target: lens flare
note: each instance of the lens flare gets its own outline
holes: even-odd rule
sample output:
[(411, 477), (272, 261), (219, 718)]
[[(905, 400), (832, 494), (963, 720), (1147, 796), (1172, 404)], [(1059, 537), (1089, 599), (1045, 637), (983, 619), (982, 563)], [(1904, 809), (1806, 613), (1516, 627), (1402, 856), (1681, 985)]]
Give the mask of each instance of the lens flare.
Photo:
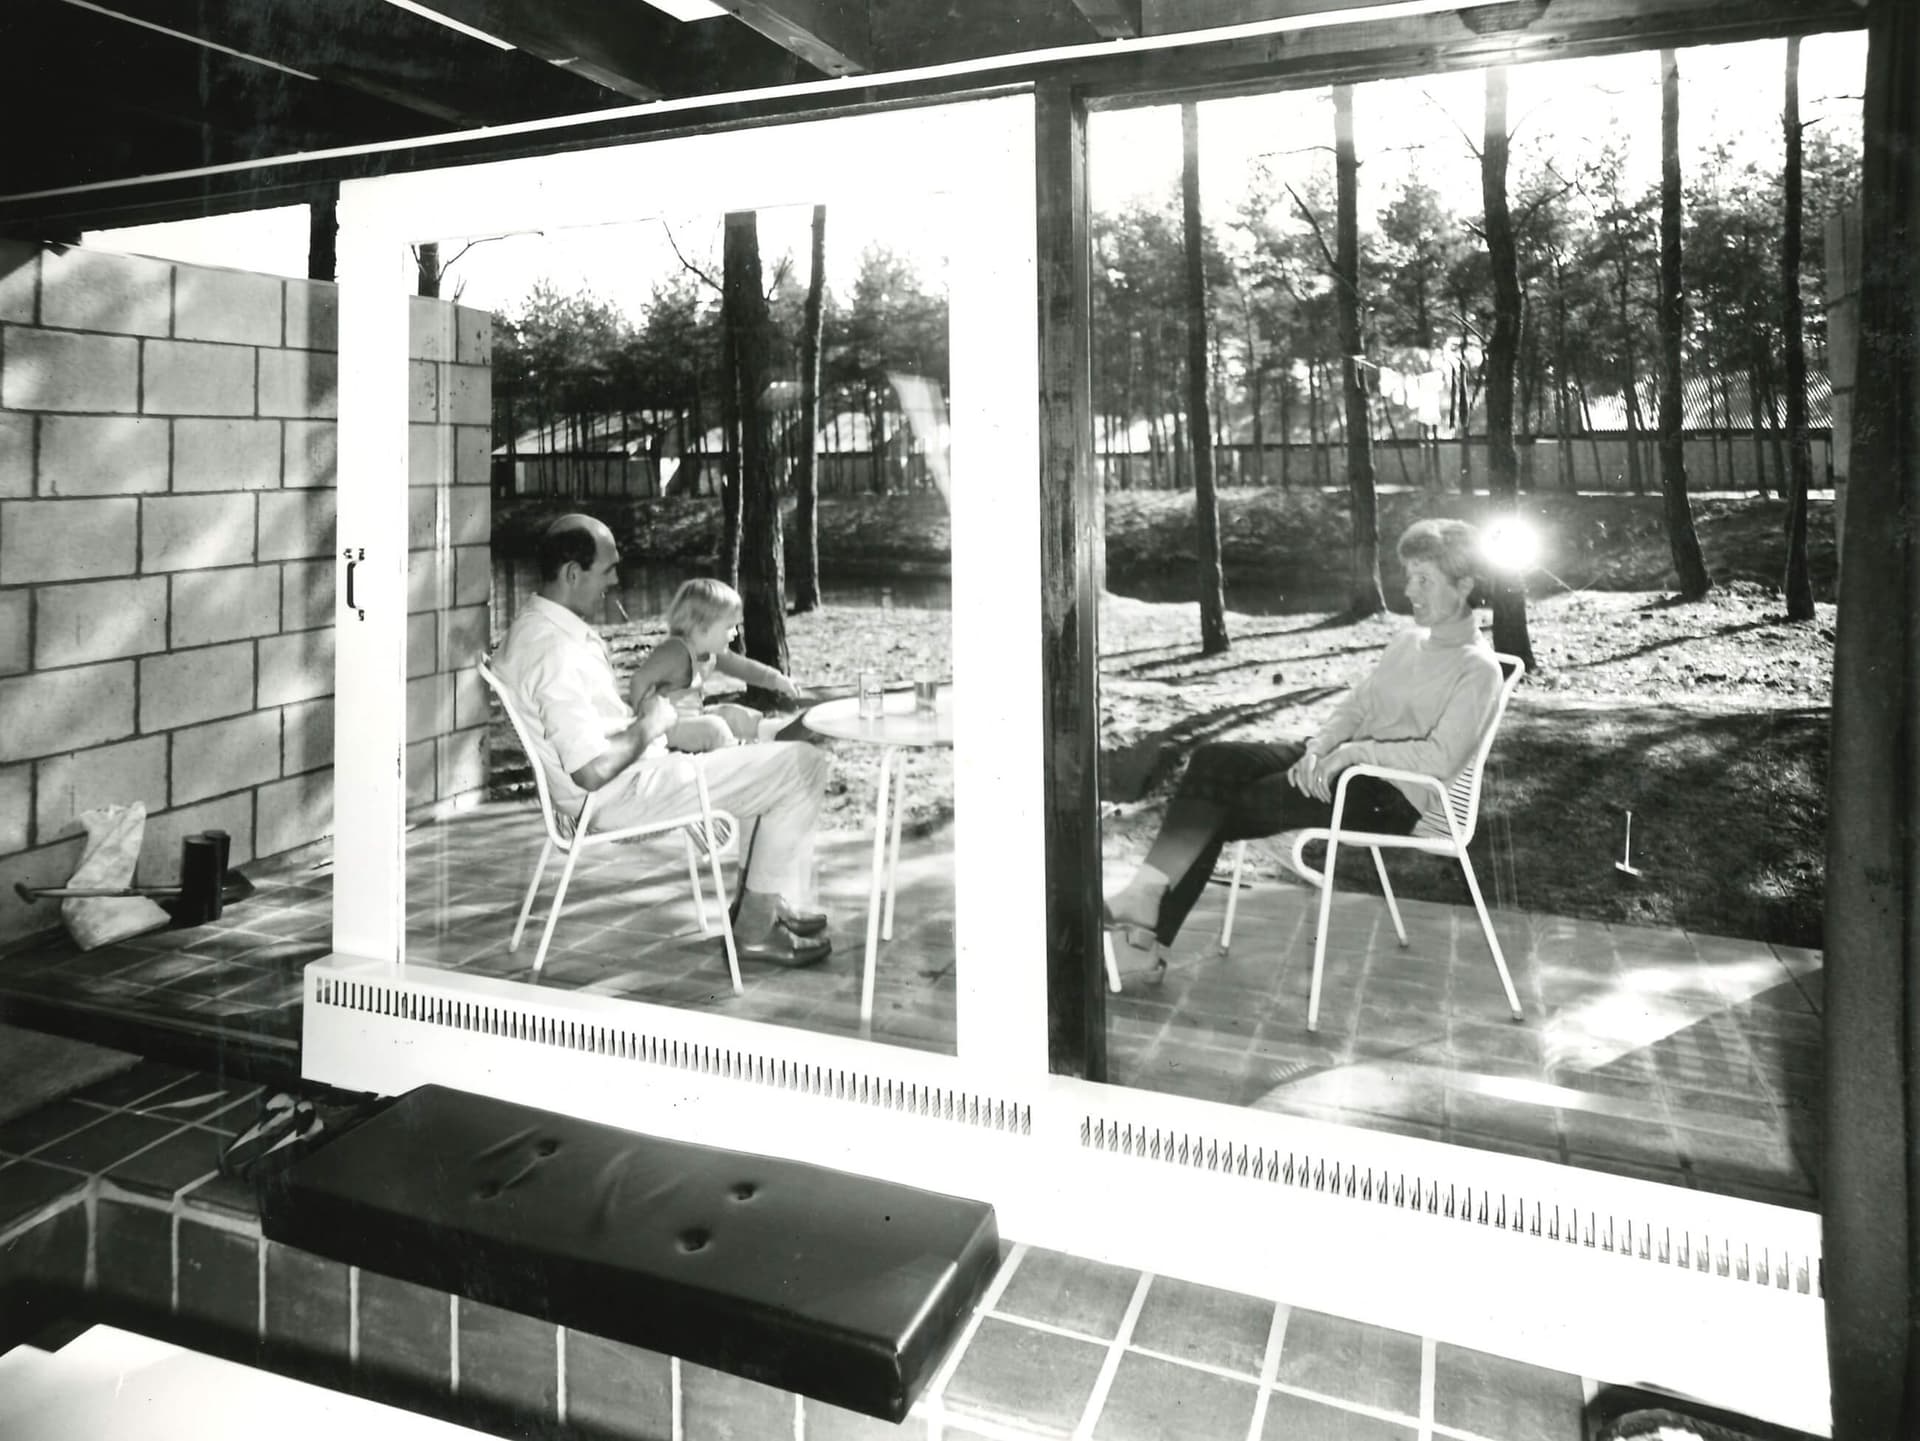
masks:
[(1523, 574), (1535, 568), (1540, 558), (1541, 546), (1539, 534), (1531, 525), (1517, 518), (1503, 517), (1492, 522), (1482, 532), (1481, 550), (1488, 563), (1499, 570), (1515, 574)]

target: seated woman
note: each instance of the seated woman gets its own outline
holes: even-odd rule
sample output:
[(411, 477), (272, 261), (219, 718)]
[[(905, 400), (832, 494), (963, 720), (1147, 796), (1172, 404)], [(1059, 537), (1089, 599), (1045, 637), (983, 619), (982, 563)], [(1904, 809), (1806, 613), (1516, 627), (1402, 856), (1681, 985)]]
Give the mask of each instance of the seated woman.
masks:
[[(1167, 952), (1212, 872), (1224, 842), (1331, 825), (1335, 782), (1357, 762), (1414, 771), (1448, 782), (1469, 762), (1496, 705), (1503, 674), (1469, 606), (1478, 582), (1478, 534), (1472, 525), (1458, 520), (1422, 520), (1407, 529), (1397, 546), (1415, 626), (1392, 638), (1374, 670), (1355, 685), (1311, 742), (1210, 742), (1195, 749), (1146, 858), (1123, 888), (1106, 900), (1105, 922), (1137, 950), (1152, 950), (1147, 965), (1153, 980), (1164, 973)], [(1371, 776), (1358, 776), (1349, 784), (1342, 828), (1409, 834), (1437, 801), (1430, 791)]]

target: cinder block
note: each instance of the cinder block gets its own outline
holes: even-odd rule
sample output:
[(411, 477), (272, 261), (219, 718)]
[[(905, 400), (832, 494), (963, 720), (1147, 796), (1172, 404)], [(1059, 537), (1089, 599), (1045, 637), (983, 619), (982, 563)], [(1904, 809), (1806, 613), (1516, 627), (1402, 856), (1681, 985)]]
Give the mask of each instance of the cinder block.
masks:
[(237, 416), (255, 415), (255, 351), (252, 347), (188, 341), (150, 340), (142, 342), (142, 410), (147, 414)]
[(26, 589), (0, 591), (0, 676), (19, 673), (30, 668), (30, 602), (33, 592)]
[(144, 659), (140, 664), (140, 733), (149, 734), (248, 711), (254, 707), (253, 642), (240, 641)]
[(25, 242), (0, 239), (0, 320), (29, 324), (34, 323), (39, 265), (39, 247)]
[(428, 611), (409, 615), (407, 625), (406, 676), (412, 678), (434, 673), (438, 668), (437, 662), (439, 619), (439, 612)]
[(331, 766), (334, 761), (334, 703), (330, 698), (293, 704), (282, 707), (282, 774), (290, 776)]
[(259, 703), (262, 707), (283, 705), (330, 695), (334, 692), (334, 630), (329, 627), (269, 637), (258, 642), (260, 680)]
[(164, 576), (45, 587), (36, 592), (35, 667), (43, 670), (142, 655), (167, 649), (168, 584)]
[(458, 425), (486, 425), (491, 423), (491, 370), (483, 366), (450, 365), (445, 367), (442, 384), (443, 406), (440, 418)]
[(18, 498), (30, 496), (34, 488), (35, 416), (29, 413), (0, 412), (0, 498)]
[(409, 358), (445, 362), (454, 359), (455, 347), (454, 308), (451, 304), (427, 297), (411, 296), (409, 300)]
[(303, 559), (327, 554), (333, 550), (336, 531), (336, 492), (329, 490), (292, 490), (259, 497), (260, 555), (261, 560)]
[(0, 855), (9, 855), (27, 849), (30, 839), (29, 833), (33, 810), (32, 795), (32, 766), (25, 764), (0, 767)]
[(46, 250), (41, 257), (40, 318), (44, 326), (127, 335), (163, 337), (169, 334), (173, 266), (166, 261), (72, 248), (62, 252)]
[(415, 487), (427, 487), (450, 483), (453, 479), (453, 455), (451, 430), (442, 424), (409, 424), (409, 485)]
[(65, 882), (78, 866), (83, 842), (78, 838), (0, 858), (0, 939), (13, 939), (59, 927), (57, 908), (44, 903), (30, 904), (21, 900), (13, 888), (16, 883), (34, 887), (56, 886)]
[(255, 858), (253, 815), (254, 792), (244, 791), (155, 815), (150, 813), (139, 866), (143, 884), (172, 884), (178, 880), (182, 838), (209, 829), (224, 829), (230, 836), (229, 864), (240, 866)]
[(450, 674), (434, 674), (407, 681), (407, 741), (413, 742), (449, 732), (454, 728), (453, 688)]
[(463, 364), (490, 366), (493, 331), (493, 316), (488, 311), (461, 306), (455, 308), (454, 321), (458, 349), (452, 358)]
[(437, 764), (437, 747), (434, 739), (429, 738), (407, 746), (405, 750), (405, 780), (406, 805), (410, 809), (431, 805), (435, 801), (438, 781)]
[(289, 349), (336, 351), (338, 330), (337, 287), (331, 282), (290, 279), (286, 282), (284, 346)]
[(482, 727), (458, 732), (440, 739), (438, 743), (438, 798), (444, 800), (471, 794), (483, 790), (486, 784), (486, 731)]
[(16, 501), (0, 502), (0, 586), (93, 578), (134, 573), (136, 568), (139, 500), (131, 498)]
[(410, 361), (408, 369), (408, 400), (409, 420), (414, 423), (434, 423), (440, 419), (439, 392), (440, 365), (426, 361)]
[(282, 298), (286, 284), (281, 278), (242, 271), (182, 265), (175, 270), (174, 338), (277, 347), (282, 343)]
[(177, 492), (234, 491), (278, 488), (281, 479), (282, 427), (278, 420), (182, 418), (173, 422), (174, 435), (172, 489)]
[(455, 584), (451, 605), (462, 606), (484, 603), (490, 598), (491, 580), (491, 557), (489, 547), (482, 545), (467, 545), (455, 547)]
[(335, 568), (332, 559), (318, 561), (290, 562), (281, 567), (282, 585), (281, 622), (284, 630), (295, 631), (333, 623), (335, 615)]
[(457, 546), (488, 545), (491, 537), (491, 492), (487, 486), (459, 485), (448, 490), (449, 534), (451, 543)]
[(274, 709), (246, 713), (233, 719), (184, 728), (171, 733), (171, 801), (177, 806), (261, 784), (280, 776), (280, 714)]
[(254, 560), (255, 497), (249, 494), (220, 493), (207, 495), (152, 498), (142, 501), (142, 571), (155, 572), (240, 565)]
[(411, 551), (431, 547), (437, 544), (438, 488), (431, 484), (409, 486), (408, 498), (408, 546)]
[(35, 816), (36, 834), (41, 845), (82, 831), (76, 819), (87, 810), (106, 804), (142, 803), (151, 814), (167, 808), (167, 742), (164, 736), (153, 736), (50, 757), (38, 762)]
[(290, 421), (285, 422), (285, 451), (283, 485), (289, 488), (335, 486), (337, 479), (337, 423), (328, 421)]
[(335, 418), (337, 414), (337, 357), (328, 351), (264, 350), (259, 353), (259, 415), (295, 418)]
[(280, 630), (281, 574), (276, 566), (260, 566), (179, 573), (172, 578), (170, 645), (178, 649), (276, 633)]
[(450, 671), (455, 695), (454, 710), (454, 727), (484, 726), (488, 719), (488, 691), (475, 670), (469, 667)]
[(453, 428), (454, 444), (454, 479), (456, 484), (490, 486), (492, 461), (491, 430), (489, 426), (457, 426)]
[(429, 549), (409, 551), (407, 584), (408, 608), (410, 613), (441, 608), (441, 575), (446, 566), (440, 551)]
[(86, 496), (162, 492), (167, 489), (169, 440), (167, 420), (129, 416), (74, 416), (48, 415), (41, 424), (38, 469), (38, 493), (43, 496)]
[(271, 856), (301, 847), (330, 835), (333, 827), (333, 776), (330, 768), (283, 779), (261, 787), (256, 800), (259, 823), (259, 855)]
[(0, 681), (0, 762), (19, 761), (123, 739), (133, 734), (135, 662), (119, 661), (99, 665), (25, 674)]
[(487, 605), (454, 608), (441, 613), (442, 629), (440, 648), (440, 669), (457, 670), (470, 666), (490, 649), (490, 641)]
[(9, 326), (5, 333), (5, 366), (0, 375), (0, 407), (22, 410), (109, 413), (133, 413), (139, 409), (140, 379), (140, 342), (132, 338)]

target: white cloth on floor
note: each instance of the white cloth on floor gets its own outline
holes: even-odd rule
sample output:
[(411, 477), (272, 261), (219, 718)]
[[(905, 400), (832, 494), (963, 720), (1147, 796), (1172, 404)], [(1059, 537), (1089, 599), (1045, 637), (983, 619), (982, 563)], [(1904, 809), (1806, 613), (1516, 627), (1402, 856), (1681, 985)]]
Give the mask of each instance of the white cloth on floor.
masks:
[[(144, 804), (137, 802), (127, 805), (109, 805), (86, 811), (78, 817), (88, 836), (80, 864), (67, 884), (73, 888), (111, 889), (131, 886), (142, 847), (146, 814)], [(62, 921), (82, 952), (167, 926), (172, 918), (149, 897), (73, 897), (62, 900)]]

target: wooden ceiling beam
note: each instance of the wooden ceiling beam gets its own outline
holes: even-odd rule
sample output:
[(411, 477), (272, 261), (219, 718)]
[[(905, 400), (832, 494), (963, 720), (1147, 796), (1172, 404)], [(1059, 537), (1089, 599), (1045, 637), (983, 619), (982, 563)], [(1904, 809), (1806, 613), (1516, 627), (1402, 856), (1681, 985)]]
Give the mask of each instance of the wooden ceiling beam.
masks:
[(866, 0), (716, 0), (730, 15), (828, 76), (868, 73), (875, 68), (869, 12)]
[(1147, 32), (1143, 30), (1143, 0), (1074, 0), (1075, 5), (1102, 38), (1111, 39), (1135, 38)]

